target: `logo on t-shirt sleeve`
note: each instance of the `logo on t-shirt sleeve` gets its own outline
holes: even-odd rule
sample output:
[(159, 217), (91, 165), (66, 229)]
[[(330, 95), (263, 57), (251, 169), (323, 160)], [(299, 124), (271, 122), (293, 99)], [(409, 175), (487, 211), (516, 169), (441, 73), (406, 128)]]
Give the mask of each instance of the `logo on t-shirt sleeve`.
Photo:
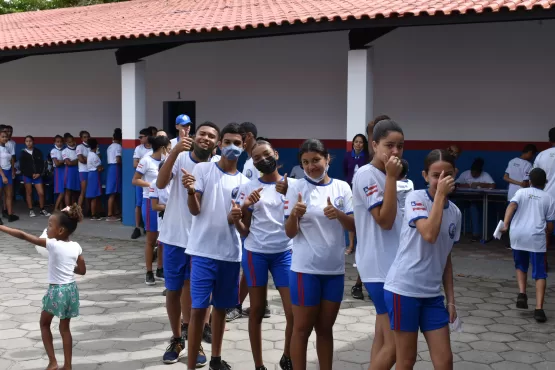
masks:
[(371, 196), (371, 195), (376, 193), (378, 192), (378, 188), (377, 184), (373, 184), (375, 185), (368, 186), (363, 188), (363, 190), (367, 197)]
[(344, 197), (342, 196), (338, 196), (340, 197), (335, 198), (334, 203), (335, 208), (336, 208), (342, 211), (344, 210), (344, 202), (345, 204)]
[(455, 223), (451, 223), (448, 230), (450, 238), (453, 239), (454, 239), (456, 230), (456, 226)]
[(425, 211), (426, 209), (423, 204), (424, 203), (420, 202), (412, 201), (411, 204), (412, 210), (415, 211), (421, 211), (419, 210)]
[(232, 199), (236, 199), (237, 196), (239, 191), (239, 187), (237, 187), (233, 189), (231, 195), (232, 195)]

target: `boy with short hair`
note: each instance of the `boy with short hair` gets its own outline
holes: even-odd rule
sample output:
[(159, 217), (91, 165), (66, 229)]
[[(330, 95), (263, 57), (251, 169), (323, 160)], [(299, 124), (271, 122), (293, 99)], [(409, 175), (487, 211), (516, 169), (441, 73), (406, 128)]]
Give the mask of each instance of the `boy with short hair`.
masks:
[(501, 231), (506, 232), (510, 223), (510, 234), (519, 290), (516, 306), (521, 309), (528, 309), (526, 290), (527, 274), (530, 260), (531, 258), (533, 271), (532, 276), (536, 283), (536, 308), (534, 312), (534, 317), (537, 322), (543, 322), (547, 320), (543, 307), (546, 285), (547, 272), (546, 267), (546, 244), (547, 236), (553, 232), (553, 223), (555, 219), (555, 199), (543, 190), (547, 182), (545, 171), (539, 168), (535, 168), (529, 174), (531, 187), (517, 190), (506, 211), (504, 219), (504, 227)]

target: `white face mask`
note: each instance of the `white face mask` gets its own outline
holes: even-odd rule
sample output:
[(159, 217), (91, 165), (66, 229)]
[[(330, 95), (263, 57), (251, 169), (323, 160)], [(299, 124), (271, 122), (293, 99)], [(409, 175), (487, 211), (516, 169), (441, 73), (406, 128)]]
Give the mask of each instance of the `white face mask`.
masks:
[(304, 173), (306, 177), (307, 178), (311, 181), (318, 184), (324, 179), (329, 169), (329, 165), (326, 165), (324, 172), (317, 178), (314, 178), (310, 177), (306, 171), (305, 169), (304, 172)]

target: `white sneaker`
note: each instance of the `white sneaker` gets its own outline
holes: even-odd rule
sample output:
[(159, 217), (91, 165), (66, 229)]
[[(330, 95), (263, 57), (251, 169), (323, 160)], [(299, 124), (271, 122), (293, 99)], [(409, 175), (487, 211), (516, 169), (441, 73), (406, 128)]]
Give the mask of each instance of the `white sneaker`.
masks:
[(52, 215), (47, 211), (44, 209), (40, 211), (40, 214), (43, 216), (45, 216), (48, 217)]
[(36, 217), (36, 215), (34, 211), (35, 210), (30, 210), (29, 213), (29, 217)]

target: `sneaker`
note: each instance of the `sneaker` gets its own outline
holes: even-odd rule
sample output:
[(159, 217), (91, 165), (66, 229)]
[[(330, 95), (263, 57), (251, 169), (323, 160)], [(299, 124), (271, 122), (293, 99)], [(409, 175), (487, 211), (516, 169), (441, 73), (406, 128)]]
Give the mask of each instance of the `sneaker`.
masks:
[(8, 222), (13, 222), (19, 220), (19, 217), (16, 215), (12, 214), (8, 216)]
[(4, 218), (8, 218), (9, 214), (8, 216), (7, 210), (4, 209), (2, 212), (2, 217)]
[(181, 338), (172, 338), (169, 345), (166, 350), (163, 356), (163, 363), (170, 364), (177, 363), (181, 357), (185, 356), (187, 351), (186, 352), (184, 340)]
[(242, 310), (236, 307), (229, 309), (226, 310), (226, 322), (230, 322), (242, 317)]
[(29, 210), (29, 217), (36, 217), (36, 215), (34, 211), (35, 210)]
[(281, 369), (284, 370), (293, 370), (293, 367), (291, 359), (283, 354), (279, 364)]
[(51, 216), (51, 214), (47, 211), (44, 209), (40, 210), (40, 215), (47, 217)]
[(145, 284), (150, 286), (155, 285), (155, 280), (154, 275), (152, 271), (147, 271), (146, 273), (145, 280)]
[(184, 323), (181, 323), (182, 338), (185, 340), (188, 340), (188, 325)]
[[(271, 317), (271, 311), (268, 304), (267, 306), (266, 304), (263, 317), (266, 318), (267, 318)], [(249, 316), (250, 314), (250, 307), (243, 309), (242, 312), (242, 316)]]
[(164, 272), (163, 268), (157, 268), (156, 271), (156, 278), (164, 280)]
[(131, 236), (131, 239), (137, 239), (141, 236), (141, 232), (139, 228), (135, 228)]
[(539, 323), (543, 323), (547, 321), (547, 318), (543, 309), (535, 309), (534, 314), (534, 319)]
[(362, 286), (354, 285), (351, 290), (351, 294), (354, 299), (364, 300), (364, 296)]
[(212, 337), (211, 326), (207, 324), (206, 323), (203, 330), (202, 339), (203, 341), (209, 344), (213, 343), (212, 342)]
[(217, 363), (212, 361), (210, 361), (210, 365), (209, 370), (232, 370), (231, 366), (226, 362), (227, 361), (222, 360)]
[(201, 344), (197, 357), (196, 362), (196, 367), (204, 367), (207, 363), (207, 356), (206, 356), (202, 346)]
[(120, 220), (118, 218), (113, 216), (110, 216), (106, 218), (106, 221), (109, 222), (116, 222)]
[(527, 295), (523, 293), (519, 293), (517, 297), (517, 300), (516, 307), (520, 309), (528, 309), (527, 296)]

